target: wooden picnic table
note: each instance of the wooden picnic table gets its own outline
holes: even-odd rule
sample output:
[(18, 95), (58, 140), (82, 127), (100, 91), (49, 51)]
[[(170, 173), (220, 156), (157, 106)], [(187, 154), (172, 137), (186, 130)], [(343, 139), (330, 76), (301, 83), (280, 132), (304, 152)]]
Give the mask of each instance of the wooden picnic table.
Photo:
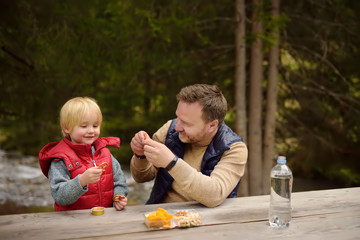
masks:
[[(131, 239), (217, 239), (306, 239), (324, 239), (329, 240), (360, 239), (360, 188), (345, 188), (341, 189), (300, 192), (292, 194), (292, 220), (289, 228), (281, 229), (274, 229), (269, 226), (268, 221), (269, 195), (246, 197), (241, 197), (233, 199), (228, 199), (221, 205), (215, 208), (207, 208), (195, 202), (128, 206), (122, 211), (117, 211), (113, 208), (105, 208), (105, 215), (97, 216), (92, 215), (90, 210), (82, 210), (62, 212), (53, 212), (7, 215), (0, 216), (0, 239)], [(156, 211), (159, 206), (169, 211), (176, 209), (193, 209), (201, 215), (202, 221), (200, 226), (188, 228), (177, 228), (166, 230), (159, 230), (149, 229), (145, 224), (145, 213)]]

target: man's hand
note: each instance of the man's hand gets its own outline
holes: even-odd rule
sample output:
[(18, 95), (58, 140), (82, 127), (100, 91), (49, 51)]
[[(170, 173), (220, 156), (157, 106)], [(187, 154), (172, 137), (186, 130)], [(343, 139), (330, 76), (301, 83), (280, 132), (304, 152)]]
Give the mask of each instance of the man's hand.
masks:
[(149, 139), (149, 138), (148, 134), (144, 131), (139, 131), (139, 132), (135, 134), (135, 135), (132, 139), (130, 145), (132, 150), (136, 155), (143, 156), (144, 154), (144, 143), (145, 139)]
[(175, 156), (164, 144), (160, 143), (149, 138), (146, 138), (146, 140), (143, 140), (144, 144), (144, 154), (149, 162), (150, 162), (155, 166), (159, 168), (160, 167), (165, 168), (171, 161)]

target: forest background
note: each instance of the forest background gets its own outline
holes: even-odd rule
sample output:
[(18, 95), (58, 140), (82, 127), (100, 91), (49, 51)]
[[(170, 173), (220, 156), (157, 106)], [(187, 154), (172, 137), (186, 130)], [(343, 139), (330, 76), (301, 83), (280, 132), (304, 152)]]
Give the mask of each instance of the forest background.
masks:
[[(76, 96), (90, 96), (97, 100), (103, 112), (102, 136), (119, 136), (122, 142), (120, 151), (111, 151), (123, 166), (127, 166), (132, 155), (129, 143), (136, 132), (144, 129), (151, 135), (168, 120), (175, 117), (176, 95), (183, 86), (196, 83), (216, 84), (221, 88), (228, 101), (229, 109), (225, 122), (244, 138), (249, 148), (249, 158), (247, 174), (243, 180), (241, 195), (267, 194), (266, 184), (250, 184), (262, 179), (268, 181), (269, 167), (274, 166), (277, 154), (285, 155), (295, 176), (310, 179), (326, 179), (345, 187), (360, 186), (360, 69), (359, 65), (360, 53), (360, 0), (302, 0), (298, 1), (190, 0), (80, 0), (76, 1), (24, 0), (11, 1), (1, 0), (0, 8), (0, 150), (18, 151), (24, 154), (36, 155), (45, 144), (62, 139), (58, 119), (60, 107), (69, 99)], [(273, 117), (268, 118), (268, 112), (273, 112)], [(275, 79), (272, 91), (270, 82)], [(269, 110), (269, 103), (276, 107)]]

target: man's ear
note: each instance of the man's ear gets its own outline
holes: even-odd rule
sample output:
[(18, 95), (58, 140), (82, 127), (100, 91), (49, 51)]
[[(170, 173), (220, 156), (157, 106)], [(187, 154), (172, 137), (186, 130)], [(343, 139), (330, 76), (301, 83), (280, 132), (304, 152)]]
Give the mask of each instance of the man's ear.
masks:
[(217, 131), (219, 123), (220, 122), (216, 119), (212, 121), (209, 123), (209, 133), (213, 133), (213, 132)]

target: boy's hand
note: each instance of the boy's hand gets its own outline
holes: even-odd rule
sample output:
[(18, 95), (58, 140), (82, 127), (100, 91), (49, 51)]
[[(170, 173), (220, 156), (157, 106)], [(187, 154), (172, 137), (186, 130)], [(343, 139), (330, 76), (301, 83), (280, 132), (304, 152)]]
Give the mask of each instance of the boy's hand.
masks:
[(80, 183), (82, 187), (84, 187), (90, 183), (95, 183), (99, 181), (103, 170), (96, 167), (92, 167), (92, 168), (87, 169), (84, 173), (80, 175)]
[(119, 211), (124, 209), (127, 204), (127, 197), (123, 196), (119, 201), (115, 201), (114, 203), (114, 207)]

